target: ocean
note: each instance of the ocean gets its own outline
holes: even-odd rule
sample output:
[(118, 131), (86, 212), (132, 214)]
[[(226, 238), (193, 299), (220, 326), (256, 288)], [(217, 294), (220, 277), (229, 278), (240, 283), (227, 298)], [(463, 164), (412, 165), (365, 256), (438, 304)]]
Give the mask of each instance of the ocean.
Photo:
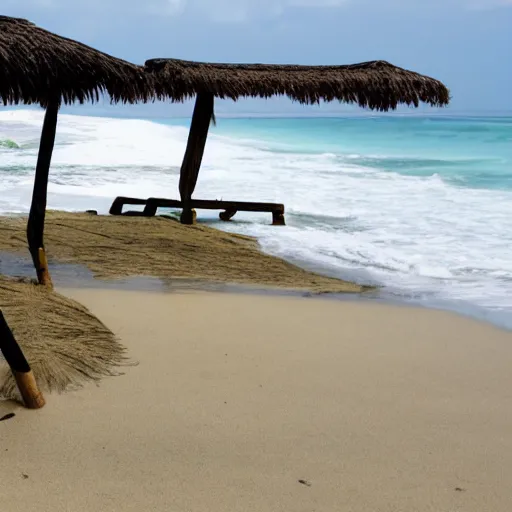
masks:
[[(219, 228), (256, 236), (265, 251), (319, 272), (381, 287), (381, 298), (456, 311), (512, 329), (512, 117), (364, 116), (339, 118), (219, 118), (211, 129), (195, 194), (195, 198), (284, 202), (287, 227), (271, 227), (269, 214), (237, 214), (232, 223), (220, 223), (216, 212), (199, 211), (199, 219)], [(178, 198), (179, 169), (187, 140), (189, 119), (147, 120), (60, 115), (51, 172), (48, 207), (74, 211), (93, 209), (106, 213), (115, 195)], [(0, 214), (28, 212), (42, 118), (41, 111), (13, 110), (0, 112)]]

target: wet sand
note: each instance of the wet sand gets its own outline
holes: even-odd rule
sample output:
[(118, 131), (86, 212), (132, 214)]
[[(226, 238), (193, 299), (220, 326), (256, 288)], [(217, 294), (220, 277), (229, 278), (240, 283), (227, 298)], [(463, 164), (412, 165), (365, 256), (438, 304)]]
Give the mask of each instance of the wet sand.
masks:
[(0, 403), (0, 416), (14, 410), (17, 416), (0, 423), (1, 505), (8, 512), (39, 510), (52, 512), (170, 510), (205, 511), (326, 511), (509, 512), (512, 495), (509, 476), (512, 470), (512, 372), (512, 333), (443, 312), (360, 302), (311, 300), (306, 298), (189, 292), (171, 294), (90, 289), (59, 290), (87, 307), (118, 336), (138, 365), (124, 369), (125, 374), (65, 395), (48, 395), (46, 408), (32, 413), (9, 403)]
[[(48, 211), (45, 232), (45, 243), (51, 270), (53, 265), (65, 263), (81, 265), (88, 268), (96, 278), (115, 279), (133, 276), (156, 277), (166, 279), (189, 279), (221, 283), (229, 283), (309, 291), (316, 293), (341, 293), (366, 291), (368, 287), (309, 272), (278, 258), (262, 253), (255, 238), (223, 232), (204, 225), (186, 226), (180, 224), (177, 220), (161, 217), (146, 218), (140, 217), (104, 216)], [(0, 217), (0, 251), (13, 253), (28, 259), (26, 236), (26, 219), (22, 217)]]

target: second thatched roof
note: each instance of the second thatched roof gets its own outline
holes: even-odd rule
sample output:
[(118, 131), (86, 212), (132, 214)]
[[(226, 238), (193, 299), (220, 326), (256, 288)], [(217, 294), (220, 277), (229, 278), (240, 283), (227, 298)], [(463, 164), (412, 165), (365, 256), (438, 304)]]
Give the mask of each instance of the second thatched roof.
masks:
[(0, 15), (0, 99), (4, 104), (33, 103), (47, 104), (49, 98), (58, 96), (63, 103), (96, 101), (101, 93), (107, 93), (114, 102), (128, 102), (145, 101), (153, 97), (153, 90), (150, 84), (151, 80), (141, 67), (103, 53), (76, 41), (59, 36), (36, 26), (29, 21)]
[(208, 92), (218, 97), (236, 100), (240, 97), (258, 97), (267, 98), (277, 95), (285, 95), (294, 100), (304, 104), (314, 104), (322, 101), (337, 101), (357, 104), (362, 107), (383, 111), (394, 109), (400, 104), (404, 104), (417, 106), (422, 102), (435, 106), (446, 106), (449, 101), (449, 91), (440, 81), (420, 74), (397, 67), (385, 61), (375, 61), (343, 66), (317, 66), (207, 63), (168, 59), (152, 59), (145, 63), (146, 71), (155, 77), (156, 94), (160, 98), (169, 97), (176, 101), (181, 101), (200, 92)]

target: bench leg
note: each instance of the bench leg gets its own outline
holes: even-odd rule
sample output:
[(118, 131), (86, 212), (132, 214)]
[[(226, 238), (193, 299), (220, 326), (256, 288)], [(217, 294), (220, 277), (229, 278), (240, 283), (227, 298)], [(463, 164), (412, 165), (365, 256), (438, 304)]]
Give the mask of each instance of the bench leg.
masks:
[(283, 226), (285, 225), (285, 220), (284, 213), (280, 212), (272, 212), (272, 225), (276, 225)]
[(219, 213), (219, 218), (224, 221), (229, 221), (237, 212), (237, 210), (233, 209), (234, 210), (229, 209), (225, 211)]
[(181, 214), (180, 220), (181, 224), (192, 225), (196, 224), (196, 220), (197, 216), (195, 209), (184, 209)]
[(158, 208), (155, 202), (154, 202), (149, 199), (147, 202), (145, 207), (143, 211), (143, 215), (146, 216), (150, 217), (155, 216)]
[(121, 197), (117, 197), (113, 202), (109, 211), (110, 216), (111, 215), (122, 215), (122, 210), (124, 203), (122, 198)]

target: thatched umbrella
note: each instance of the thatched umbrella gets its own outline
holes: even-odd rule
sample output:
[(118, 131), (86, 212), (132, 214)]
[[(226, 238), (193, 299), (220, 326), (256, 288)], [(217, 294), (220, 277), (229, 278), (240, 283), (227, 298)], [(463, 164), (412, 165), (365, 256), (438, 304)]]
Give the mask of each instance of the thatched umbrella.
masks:
[(113, 102), (125, 102), (132, 103), (146, 100), (151, 96), (150, 79), (141, 67), (110, 56), (78, 42), (54, 34), (36, 26), (30, 22), (22, 19), (0, 16), (0, 97), (4, 104), (39, 104), (46, 108), (36, 169), (33, 194), (27, 229), (28, 244), (40, 283), (51, 286), (51, 280), (47, 268), (43, 237), (49, 168), (54, 144), (58, 113), (61, 103), (69, 104), (75, 102), (97, 101), (102, 93), (107, 93)]
[(192, 62), (173, 59), (153, 59), (145, 62), (145, 68), (155, 79), (156, 97), (181, 101), (197, 95), (186, 151), (181, 170), (179, 189), (184, 208), (183, 222), (192, 221), (192, 214), (186, 211), (196, 184), (210, 122), (214, 115), (214, 97), (229, 98), (236, 101), (239, 97), (252, 97), (269, 98), (276, 95), (284, 95), (303, 104), (315, 104), (321, 101), (337, 101), (357, 104), (362, 107), (382, 111), (394, 109), (400, 104), (417, 106), (422, 102), (435, 106), (446, 106), (449, 101), (449, 91), (440, 81), (395, 66), (385, 61), (376, 61), (344, 66), (314, 66), (247, 64), (227, 64)]

